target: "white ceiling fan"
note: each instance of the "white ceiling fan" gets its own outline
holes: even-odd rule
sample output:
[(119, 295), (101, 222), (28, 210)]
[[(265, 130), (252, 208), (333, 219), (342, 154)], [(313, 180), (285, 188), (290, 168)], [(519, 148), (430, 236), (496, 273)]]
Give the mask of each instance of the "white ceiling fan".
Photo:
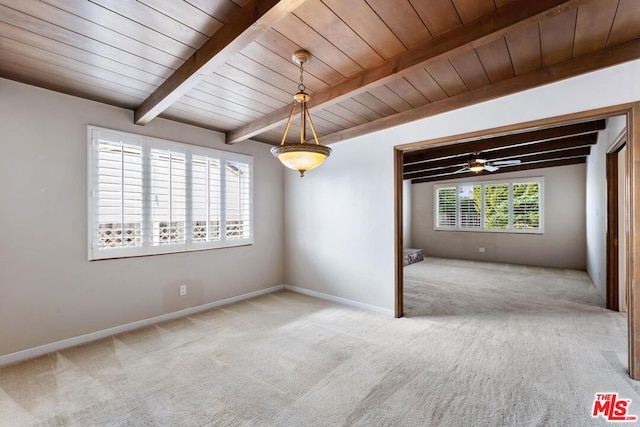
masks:
[(478, 173), (484, 170), (491, 172), (495, 172), (501, 167), (518, 165), (522, 162), (517, 159), (506, 160), (488, 161), (484, 159), (478, 158), (473, 158), (468, 160), (466, 165), (462, 169), (458, 171), (458, 173), (469, 172)]

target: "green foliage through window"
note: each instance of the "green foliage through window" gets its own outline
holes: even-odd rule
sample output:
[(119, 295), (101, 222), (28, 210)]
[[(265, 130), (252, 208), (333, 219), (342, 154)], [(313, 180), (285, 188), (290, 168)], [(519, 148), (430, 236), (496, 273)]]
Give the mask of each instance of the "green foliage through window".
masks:
[(542, 179), (529, 179), (521, 181), (505, 182), (506, 181), (468, 184), (455, 184), (444, 186), (435, 186), (436, 194), (437, 212), (435, 224), (436, 229), (500, 231), (529, 231), (538, 232), (542, 231), (541, 214), (541, 201)]
[(456, 223), (456, 187), (450, 188), (440, 188), (438, 191), (438, 204), (437, 202), (438, 210), (437, 220), (438, 227), (455, 227)]
[(539, 228), (540, 220), (540, 187), (538, 183), (527, 183), (525, 184), (513, 184), (513, 227), (516, 229), (535, 229)]
[(486, 229), (509, 229), (509, 184), (498, 184), (496, 185), (485, 185), (484, 190), (484, 203), (485, 207), (484, 224)]

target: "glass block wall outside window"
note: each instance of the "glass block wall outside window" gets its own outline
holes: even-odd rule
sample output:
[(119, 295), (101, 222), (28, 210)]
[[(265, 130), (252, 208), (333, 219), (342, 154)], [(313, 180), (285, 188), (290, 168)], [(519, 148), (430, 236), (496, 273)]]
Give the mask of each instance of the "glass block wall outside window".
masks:
[(89, 126), (89, 259), (100, 259), (186, 251), (251, 244), (253, 240), (252, 189), (252, 157)]
[(528, 178), (511, 181), (477, 182), (470, 184), (451, 184), (435, 185), (434, 189), (435, 197), (435, 222), (434, 226), (436, 230), (481, 231), (543, 233), (543, 178)]

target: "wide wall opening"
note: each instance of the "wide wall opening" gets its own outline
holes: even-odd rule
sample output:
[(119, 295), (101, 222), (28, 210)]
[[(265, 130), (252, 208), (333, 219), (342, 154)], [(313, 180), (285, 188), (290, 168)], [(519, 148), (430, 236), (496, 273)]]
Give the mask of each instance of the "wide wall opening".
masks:
[[(619, 329), (630, 321), (624, 313), (629, 310), (629, 254), (630, 206), (629, 153), (627, 149), (628, 117), (625, 111), (594, 113), (480, 133), (403, 146), (396, 151), (397, 237), (396, 315), (447, 320), (452, 328), (476, 327), (475, 335), (496, 334), (485, 321), (508, 324), (505, 334), (527, 336), (541, 323), (567, 333), (566, 339), (573, 339), (571, 331), (583, 321), (585, 309), (590, 315), (589, 321), (610, 329), (612, 356), (621, 366), (627, 365), (626, 334)], [(612, 317), (611, 310), (622, 313)]]

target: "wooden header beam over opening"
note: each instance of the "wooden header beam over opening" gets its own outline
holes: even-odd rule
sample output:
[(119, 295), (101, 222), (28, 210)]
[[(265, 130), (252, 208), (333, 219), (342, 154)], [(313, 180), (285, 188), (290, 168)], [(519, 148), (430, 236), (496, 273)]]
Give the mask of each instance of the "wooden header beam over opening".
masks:
[[(511, 170), (511, 168), (534, 162), (562, 159), (576, 157), (587, 157), (590, 153), (590, 147), (579, 147), (570, 149), (532, 154), (519, 158), (523, 162), (519, 165), (509, 166), (501, 166), (500, 169), (507, 169)], [(456, 177), (460, 174), (456, 174), (465, 164), (465, 162), (441, 168), (421, 171), (408, 173), (406, 171), (403, 175), (403, 179), (413, 179), (424, 178), (433, 176), (437, 176), (441, 179), (447, 179), (447, 175), (451, 175), (451, 179)]]
[[(346, 80), (317, 92), (312, 95), (308, 105), (312, 111), (354, 96), (368, 90), (373, 86), (378, 86), (427, 64), (451, 57), (502, 37), (508, 32), (513, 31), (562, 12), (590, 0), (516, 0), (462, 27), (457, 28), (388, 59), (380, 64), (350, 76)], [(252, 122), (227, 133), (226, 143), (231, 144), (244, 140), (273, 128), (286, 119), (290, 112), (290, 107), (283, 107)]]
[(586, 157), (577, 157), (565, 159), (548, 161), (544, 161), (508, 167), (504, 167), (494, 172), (488, 172), (484, 171), (477, 173), (473, 173), (471, 172), (452, 175), (438, 176), (434, 176), (411, 180), (412, 184), (425, 183), (425, 182), (442, 181), (452, 179), (470, 178), (480, 176), (494, 175), (504, 173), (527, 170), (572, 165), (586, 163)]
[(246, 5), (237, 12), (206, 42), (181, 66), (150, 95), (134, 112), (134, 123), (141, 125), (146, 124), (170, 106), (231, 57), (239, 52), (256, 38), (270, 29), (273, 24), (302, 4), (306, 0), (249, 0)]
[[(525, 144), (506, 148), (480, 152), (478, 156), (473, 156), (488, 160), (492, 160), (508, 158), (527, 155), (541, 152), (562, 150), (589, 145), (594, 145), (597, 141), (597, 133), (592, 134), (573, 136), (565, 138)], [(456, 156), (410, 164), (404, 166), (404, 173), (409, 173), (449, 166), (462, 163), (470, 159), (470, 155), (467, 153)]]

